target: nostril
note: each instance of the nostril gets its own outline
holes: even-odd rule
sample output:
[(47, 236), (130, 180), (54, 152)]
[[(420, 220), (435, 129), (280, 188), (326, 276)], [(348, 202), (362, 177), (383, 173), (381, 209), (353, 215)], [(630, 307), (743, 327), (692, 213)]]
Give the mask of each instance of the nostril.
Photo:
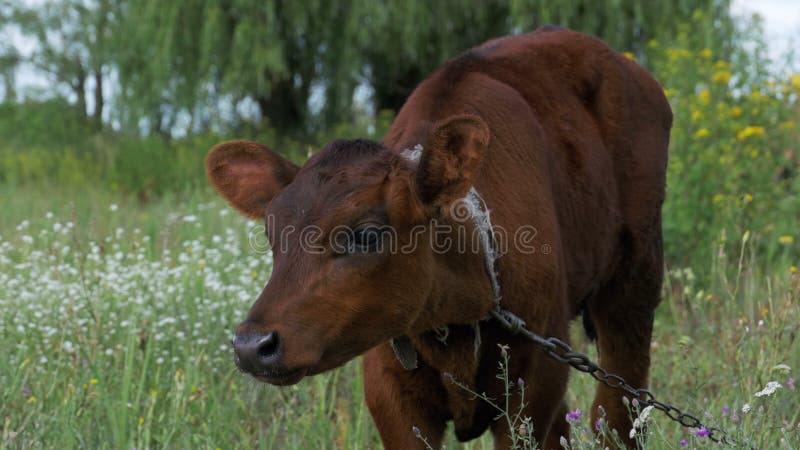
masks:
[(241, 369), (248, 372), (261, 372), (269, 369), (278, 363), (281, 351), (281, 339), (277, 332), (271, 332), (266, 334), (254, 333), (238, 335), (234, 338), (234, 360), (237, 366)]
[(257, 354), (260, 359), (269, 359), (275, 356), (279, 349), (280, 344), (280, 340), (279, 335), (275, 332), (270, 332), (265, 336), (261, 339), (258, 345), (258, 350)]

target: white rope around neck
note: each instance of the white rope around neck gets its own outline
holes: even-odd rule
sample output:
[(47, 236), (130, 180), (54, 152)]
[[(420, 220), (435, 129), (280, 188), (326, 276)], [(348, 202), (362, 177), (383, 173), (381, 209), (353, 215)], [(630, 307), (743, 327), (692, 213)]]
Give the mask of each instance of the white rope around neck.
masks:
[[(496, 262), (499, 256), (496, 247), (489, 209), (485, 201), (475, 188), (472, 186), (461, 202), (466, 208), (475, 226), (479, 233), (480, 245), (484, 258), (485, 269), (491, 283), (493, 294), (494, 308), (500, 310), (501, 292), (499, 277), (496, 268)], [(403, 367), (409, 370), (416, 368), (417, 364), (417, 355), (409, 339), (404, 336), (391, 341), (392, 347), (398, 359)], [(412, 162), (419, 162), (423, 151), (422, 144), (417, 144), (411, 149), (404, 149), (400, 155)], [(475, 335), (474, 342), (474, 354), (477, 359), (481, 343), (480, 323), (474, 323), (473, 327)], [(446, 325), (436, 329), (437, 337), (445, 346), (449, 330)]]

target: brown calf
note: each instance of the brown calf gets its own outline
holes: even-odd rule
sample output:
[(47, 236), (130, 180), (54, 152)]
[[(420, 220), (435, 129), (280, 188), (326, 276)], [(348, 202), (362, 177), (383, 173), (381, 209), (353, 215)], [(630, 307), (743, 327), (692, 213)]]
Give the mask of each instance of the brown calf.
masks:
[[(262, 381), (283, 386), (339, 366), (362, 353), (367, 402), (386, 449), (424, 448), (411, 429), (416, 425), (434, 447), (440, 446), (446, 421), (452, 420), (459, 440), (471, 440), (491, 428), (498, 449), (510, 446), (508, 425), (486, 404), (446, 380), (446, 372), (475, 391), (500, 399), (503, 387), (496, 377), (500, 343), (510, 346), (510, 380), (523, 379), (528, 386), (524, 414), (532, 418), (535, 438), (546, 448), (558, 448), (559, 436), (568, 434), (564, 397), (569, 369), (547, 357), (541, 349), (486, 318), (495, 301), (488, 271), (498, 270), (502, 306), (525, 320), (530, 331), (568, 341), (568, 323), (581, 313), (591, 335), (596, 335), (601, 364), (633, 385), (646, 387), (654, 309), (659, 302), (662, 273), (661, 207), (664, 194), (671, 112), (660, 87), (643, 69), (594, 38), (571, 31), (539, 31), (527, 35), (494, 39), (453, 59), (420, 84), (399, 113), (383, 142), (337, 140), (327, 145), (300, 168), (257, 143), (237, 141), (220, 144), (207, 157), (207, 173), (219, 193), (247, 217), (265, 220), (274, 255), (273, 274), (244, 322), (237, 328), (234, 342), (237, 366)], [(480, 194), (491, 213), (495, 239), (506, 238), (501, 257), (487, 263), (483, 247), (461, 245), (479, 230), (455, 208), (470, 192)], [(626, 437), (631, 426), (620, 393), (599, 385), (591, 412), (593, 422), (602, 404), (608, 423)], [(389, 343), (394, 338), (400, 353), (418, 357), (416, 369), (404, 370)], [(423, 146), (418, 161), (404, 149)], [(527, 239), (518, 240), (519, 230), (528, 230)]]

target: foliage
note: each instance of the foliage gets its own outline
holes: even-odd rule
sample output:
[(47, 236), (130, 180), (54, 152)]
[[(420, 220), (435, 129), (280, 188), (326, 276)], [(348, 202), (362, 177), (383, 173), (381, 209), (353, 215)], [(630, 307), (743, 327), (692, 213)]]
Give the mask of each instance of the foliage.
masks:
[[(754, 70), (768, 65), (763, 48), (744, 52), (742, 48), (729, 57), (716, 54), (709, 48), (692, 49), (693, 30), (706, 20), (700, 12), (678, 32), (676, 45), (665, 47), (653, 40), (647, 46), (655, 72), (665, 87), (675, 115), (671, 140), (667, 203), (664, 209), (665, 242), (670, 261), (675, 264), (696, 266), (708, 264), (719, 238), (724, 242), (727, 235), (740, 236), (750, 229), (754, 234), (754, 240), (770, 258), (788, 254), (799, 255), (793, 244), (800, 220), (800, 177), (798, 173), (797, 144), (800, 140), (798, 125), (800, 76), (783, 73), (773, 75)], [(759, 30), (746, 30), (748, 42), (758, 42)]]
[[(204, 170), (204, 158), (209, 149), (223, 139), (218, 135), (210, 133), (169, 140), (157, 136), (140, 137), (111, 133), (92, 134), (87, 132), (89, 138), (79, 137), (86, 127), (76, 114), (67, 114), (75, 107), (59, 99), (26, 105), (0, 105), (0, 134), (11, 138), (0, 146), (0, 184), (18, 187), (46, 187), (57, 189), (99, 186), (112, 193), (134, 198), (144, 202), (169, 193), (191, 192), (207, 185)], [(300, 142), (279, 134), (266, 127), (250, 137), (265, 143), (298, 163), (302, 163), (311, 153), (327, 142), (336, 138), (376, 137), (387, 131), (392, 115), (383, 113), (372, 122), (341, 124), (307, 142)], [(40, 112), (51, 109), (54, 116), (62, 115), (69, 120), (54, 123)]]
[[(654, 37), (666, 43), (697, 8), (710, 11), (695, 38), (718, 53), (731, 46), (732, 30), (728, 0), (673, 0), (658, 2), (631, 0), (548, 2), (537, 0), (448, 0), (436, 2), (387, 0), (307, 1), (257, 0), (177, 2), (154, 0), (49, 0), (35, 6), (16, 6), (11, 23), (37, 42), (38, 50), (27, 59), (54, 82), (49, 95), (71, 96), (98, 131), (104, 124), (146, 134), (205, 133), (210, 131), (225, 134), (247, 125), (277, 128), (284, 135), (301, 138), (371, 111), (398, 110), (416, 85), (449, 57), (495, 36), (530, 31), (544, 24), (562, 25), (601, 36), (618, 49), (642, 55), (645, 42)], [(15, 66), (14, 59), (0, 60), (0, 73), (8, 73)]]
[(554, 2), (543, 0), (511, 0), (512, 16), (517, 26), (524, 30), (545, 24), (561, 25), (601, 37), (613, 47), (621, 51), (630, 51), (642, 56), (645, 52), (645, 44), (653, 39), (668, 43), (677, 30), (690, 20), (696, 11), (707, 11), (708, 14), (701, 16), (703, 20), (693, 30), (703, 30), (693, 34), (693, 39), (699, 41), (699, 45), (693, 48), (711, 47), (718, 51), (730, 45), (733, 32), (733, 24), (729, 12), (731, 0), (703, 0), (695, 1), (673, 0), (655, 2), (646, 0), (587, 0)]
[[(59, 88), (66, 88), (77, 100), (77, 111), (83, 119), (90, 123), (98, 130), (102, 128), (105, 103), (104, 84), (111, 60), (113, 22), (119, 19), (110, 0), (51, 0), (31, 7), (19, 6), (14, 10), (14, 23), (20, 27), (25, 34), (35, 39), (37, 48), (31, 59), (32, 64), (53, 81), (53, 89), (58, 96)], [(87, 84), (91, 79), (94, 89), (91, 116), (87, 107)]]

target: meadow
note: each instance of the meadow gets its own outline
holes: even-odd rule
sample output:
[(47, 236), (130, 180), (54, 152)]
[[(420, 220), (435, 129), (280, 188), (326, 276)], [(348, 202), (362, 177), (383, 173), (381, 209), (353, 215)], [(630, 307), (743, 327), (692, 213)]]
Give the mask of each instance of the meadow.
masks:
[[(255, 223), (241, 218), (205, 185), (201, 159), (219, 136), (203, 135), (168, 141), (101, 136), (54, 152), (43, 143), (20, 148), (0, 146), (0, 341), (0, 448), (168, 448), (361, 449), (382, 448), (363, 399), (359, 361), (284, 389), (258, 384), (235, 370), (230, 342), (232, 333), (269, 277), (271, 259)], [(693, 49), (687, 33), (670, 46), (650, 42), (647, 63), (662, 83), (675, 112), (667, 200), (664, 215), (667, 273), (652, 346), (651, 389), (658, 399), (673, 404), (726, 431), (746, 448), (800, 449), (800, 341), (800, 233), (800, 178), (797, 157), (800, 75), (790, 72), (766, 72), (753, 49), (720, 60), (711, 48)], [(568, 399), (572, 432), (564, 445), (574, 449), (600, 448), (587, 417), (595, 385), (589, 376), (572, 371)], [(638, 434), (653, 449), (707, 448), (710, 443), (702, 430), (683, 428), (655, 410)], [(265, 142), (278, 142), (298, 161), (331, 136), (367, 134), (362, 126), (343, 126), (306, 143), (284, 141), (268, 130), (260, 138)], [(596, 352), (575, 323), (572, 346), (596, 359)], [(445, 448), (492, 449), (489, 436), (462, 446), (450, 433)], [(387, 115), (373, 128), (378, 136), (390, 119)]]

